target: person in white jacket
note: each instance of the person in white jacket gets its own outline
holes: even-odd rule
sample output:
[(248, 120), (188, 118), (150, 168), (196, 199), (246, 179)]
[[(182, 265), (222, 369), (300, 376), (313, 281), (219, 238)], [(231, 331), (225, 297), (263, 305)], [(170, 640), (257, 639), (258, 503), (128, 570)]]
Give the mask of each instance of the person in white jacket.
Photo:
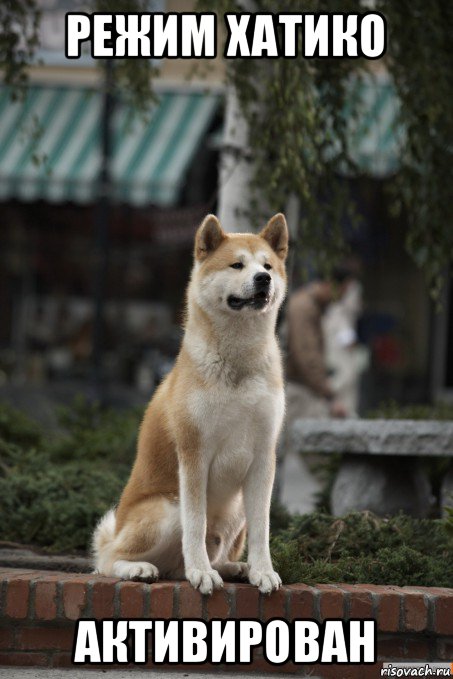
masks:
[(367, 349), (358, 343), (357, 330), (357, 320), (363, 309), (362, 294), (362, 285), (358, 280), (352, 279), (347, 283), (347, 287), (340, 299), (329, 306), (323, 319), (326, 363), (329, 376), (329, 384), (337, 399), (341, 401), (347, 412), (347, 417), (357, 417), (358, 411), (360, 376), (367, 367), (368, 355)]

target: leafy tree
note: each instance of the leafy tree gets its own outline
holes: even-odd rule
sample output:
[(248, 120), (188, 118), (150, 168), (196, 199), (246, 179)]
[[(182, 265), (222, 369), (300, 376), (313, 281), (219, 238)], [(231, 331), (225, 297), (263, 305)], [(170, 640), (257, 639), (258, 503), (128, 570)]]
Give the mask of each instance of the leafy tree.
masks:
[[(249, 141), (254, 157), (254, 176), (252, 181), (256, 204), (263, 203), (263, 196), (273, 210), (284, 208), (291, 193), (300, 196), (303, 208), (298, 238), (303, 248), (319, 253), (322, 264), (330, 264), (344, 247), (341, 225), (342, 216), (351, 209), (350, 199), (338, 175), (339, 167), (353, 167), (347, 146), (345, 106), (348, 82), (352, 73), (369, 67), (365, 59), (299, 59), (234, 59), (228, 61), (228, 79), (234, 85), (249, 127)], [(389, 33), (388, 52), (384, 62), (392, 77), (401, 103), (400, 119), (406, 138), (400, 168), (392, 184), (393, 209), (406, 214), (408, 219), (407, 250), (418, 265), (424, 268), (433, 293), (438, 294), (443, 273), (453, 262), (453, 231), (450, 212), (452, 193), (449, 177), (452, 160), (453, 110), (451, 103), (453, 88), (453, 71), (451, 37), (453, 25), (453, 5), (439, 0), (406, 0), (399, 2), (376, 0), (372, 7), (386, 16)], [(199, 8), (222, 12), (243, 10), (246, 4), (258, 12), (355, 12), (369, 9), (365, 4), (349, 0), (340, 4), (335, 0), (307, 0), (303, 2), (266, 0), (248, 2), (232, 0), (199, 0)], [(339, 153), (333, 159), (326, 153), (335, 138)]]
[[(3, 28), (0, 32), (0, 68), (5, 84), (12, 86), (13, 96), (19, 96), (28, 81), (28, 67), (36, 61), (36, 54), (39, 47), (39, 28), (42, 12), (37, 0), (7, 0), (0, 3), (0, 24)], [(153, 98), (152, 82), (155, 74), (155, 69), (151, 60), (145, 59), (124, 60), (115, 60), (115, 79), (118, 87), (131, 104), (141, 112), (146, 112)], [(149, 10), (149, 0), (94, 0), (91, 11), (106, 12), (144, 12)]]
[(453, 197), (451, 180), (453, 125), (453, 50), (451, 38), (453, 27), (453, 5), (439, 0), (405, 0), (395, 3), (388, 0), (379, 0), (376, 7), (386, 15), (389, 28), (389, 52), (388, 67), (395, 83), (401, 104), (401, 119), (407, 137), (401, 165), (394, 187), (395, 208), (404, 209), (408, 217), (407, 249), (417, 264), (423, 268), (435, 294), (439, 293), (443, 273), (453, 262), (453, 229), (450, 206)]
[[(284, 208), (288, 197), (294, 193), (301, 198), (303, 208), (297, 237), (304, 247), (318, 253), (322, 264), (329, 266), (344, 248), (341, 223), (345, 213), (352, 214), (351, 200), (338, 176), (339, 167), (354, 167), (347, 149), (345, 103), (350, 72), (369, 67), (366, 60), (296, 58), (271, 60), (237, 59), (228, 61), (228, 80), (234, 85), (250, 130), (249, 144), (253, 155), (254, 173), (251, 189), (253, 210), (262, 203), (275, 210)], [(443, 273), (453, 261), (453, 232), (450, 213), (452, 194), (450, 177), (453, 133), (453, 71), (451, 37), (453, 26), (453, 5), (439, 0), (376, 0), (372, 8), (386, 15), (389, 32), (388, 52), (384, 62), (394, 81), (401, 104), (400, 117), (406, 137), (400, 168), (392, 183), (393, 209), (406, 214), (408, 219), (407, 250), (417, 264), (423, 268), (434, 295), (439, 293)], [(0, 65), (6, 83), (22, 87), (26, 80), (26, 67), (32, 59), (38, 43), (39, 12), (35, 0), (8, 0), (0, 5)], [(116, 61), (117, 76), (138, 107), (145, 109), (149, 102), (153, 72), (150, 60)], [(266, 0), (253, 0), (253, 10), (261, 12), (353, 12), (366, 10), (365, 4), (347, 0), (340, 5), (336, 0), (307, 0), (303, 2)], [(147, 0), (96, 0), (94, 8), (103, 11), (147, 11)], [(244, 3), (237, 0), (198, 0), (198, 10), (215, 10), (219, 17), (226, 11), (243, 11)], [(334, 157), (326, 153), (334, 141), (338, 152)]]
[(0, 32), (0, 68), (5, 83), (18, 89), (26, 84), (27, 80), (26, 67), (32, 62), (39, 43), (39, 29), (40, 13), (35, 0), (7, 0), (0, 4), (0, 24), (2, 28)]

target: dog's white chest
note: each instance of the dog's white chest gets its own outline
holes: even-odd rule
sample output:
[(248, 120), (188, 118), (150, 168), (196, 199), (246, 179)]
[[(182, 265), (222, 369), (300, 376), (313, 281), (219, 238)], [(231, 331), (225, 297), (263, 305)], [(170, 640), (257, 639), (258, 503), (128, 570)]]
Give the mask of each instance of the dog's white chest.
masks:
[(208, 389), (200, 389), (190, 395), (189, 406), (191, 414), (201, 435), (202, 455), (209, 466), (209, 483), (208, 494), (220, 500), (239, 492), (255, 454), (269, 454), (275, 433), (279, 428), (283, 413), (283, 394), (276, 390), (270, 390), (267, 382), (261, 377), (246, 379), (239, 387), (214, 386)]
[(211, 442), (214, 438), (220, 445), (229, 440), (242, 439), (248, 443), (252, 443), (261, 426), (265, 423), (267, 429), (280, 415), (280, 403), (282, 396), (279, 390), (271, 390), (266, 380), (260, 377), (245, 379), (238, 387), (226, 386), (222, 384), (196, 390), (191, 393), (188, 401), (189, 411), (199, 431), (204, 442)]

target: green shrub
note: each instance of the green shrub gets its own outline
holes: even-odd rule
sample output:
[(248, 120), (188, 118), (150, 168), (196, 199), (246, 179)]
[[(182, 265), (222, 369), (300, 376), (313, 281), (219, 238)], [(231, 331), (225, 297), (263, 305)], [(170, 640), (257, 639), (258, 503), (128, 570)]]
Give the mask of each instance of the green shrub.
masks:
[(387, 519), (381, 519), (366, 512), (354, 513), (339, 519), (323, 513), (315, 513), (293, 517), (286, 528), (273, 534), (271, 546), (275, 566), (285, 582), (304, 582), (310, 584), (328, 582), (338, 582), (387, 583), (397, 585), (453, 586), (453, 573), (445, 565), (453, 562), (453, 542), (446, 520), (416, 519), (403, 515)]
[(86, 460), (109, 464), (120, 462), (129, 463), (133, 458), (141, 413), (137, 410), (133, 410), (119, 413), (111, 409), (102, 409), (98, 404), (90, 404), (85, 399), (78, 397), (71, 408), (61, 408), (58, 412), (58, 419), (62, 432), (51, 441), (49, 451), (54, 460), (59, 461), (73, 459), (79, 461)]
[[(49, 551), (87, 550), (95, 523), (102, 514), (117, 501), (127, 479), (134, 454), (135, 442), (140, 416), (138, 412), (119, 413), (90, 406), (79, 399), (72, 408), (60, 411), (61, 432), (46, 436), (36, 424), (7, 406), (0, 406), (0, 516), (0, 539), (37, 545)], [(339, 582), (388, 583), (398, 585), (453, 586), (453, 575), (448, 565), (453, 562), (453, 515), (444, 520), (418, 520), (402, 515), (388, 520), (375, 517), (368, 513), (356, 513), (340, 519), (318, 512), (302, 516), (292, 516), (282, 506), (274, 505), (271, 514), (271, 548), (275, 566), (286, 583), (297, 582), (316, 583)]]
[(43, 432), (38, 424), (19, 411), (4, 403), (0, 403), (0, 440), (14, 443), (25, 448), (30, 447), (40, 447), (43, 442)]
[(11, 444), (7, 450), (3, 446), (0, 454), (6, 453), (0, 474), (0, 514), (7, 519), (2, 522), (0, 530), (1, 539), (39, 545), (51, 551), (85, 550), (89, 544), (90, 536), (97, 520), (118, 498), (128, 473), (127, 467), (112, 470), (98, 469), (92, 465), (80, 464), (74, 461), (55, 465), (47, 453), (33, 448), (26, 452)]
[(50, 551), (79, 550), (87, 549), (95, 523), (106, 510), (118, 501), (122, 489), (128, 477), (133, 458), (139, 419), (138, 412), (119, 413), (89, 405), (79, 398), (71, 409), (62, 409), (59, 414), (60, 432), (45, 438), (39, 427), (23, 415), (6, 406), (0, 406), (0, 515), (8, 519), (0, 523), (0, 539), (38, 545)]
[(402, 405), (393, 400), (383, 402), (375, 409), (368, 412), (365, 417), (372, 419), (398, 419), (421, 420), (435, 420), (444, 421), (453, 420), (453, 404), (440, 402), (434, 405), (428, 404), (420, 404)]

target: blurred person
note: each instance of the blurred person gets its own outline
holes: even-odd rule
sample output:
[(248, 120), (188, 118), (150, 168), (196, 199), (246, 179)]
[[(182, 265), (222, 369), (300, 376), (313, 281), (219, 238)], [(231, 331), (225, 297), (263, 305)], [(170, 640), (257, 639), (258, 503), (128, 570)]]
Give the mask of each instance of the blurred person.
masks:
[(298, 418), (346, 417), (347, 408), (337, 395), (328, 377), (323, 326), (323, 317), (332, 302), (343, 295), (351, 278), (350, 272), (345, 269), (334, 270), (331, 280), (318, 279), (298, 289), (290, 296), (287, 309), (287, 426)]
[(338, 400), (343, 404), (348, 417), (356, 417), (358, 413), (359, 387), (361, 375), (367, 367), (368, 359), (368, 350), (358, 342), (357, 323), (363, 308), (362, 291), (362, 284), (356, 279), (351, 279), (347, 283), (343, 296), (329, 306), (323, 318), (323, 327), (327, 368), (329, 376), (329, 383)]
[(286, 412), (285, 425), (278, 450), (276, 477), (274, 488), (274, 498), (280, 501), (292, 511), (303, 513), (313, 509), (315, 495), (319, 490), (319, 483), (310, 470), (306, 462), (299, 456), (290, 439), (290, 432), (294, 421), (300, 418), (312, 418), (347, 417), (347, 408), (337, 396), (328, 378), (323, 327), (323, 317), (329, 306), (334, 300), (342, 297), (352, 274), (347, 269), (339, 269), (334, 271), (330, 280), (318, 279), (295, 290), (289, 297), (286, 313), (286, 345), (287, 349), (286, 372), (287, 379), (286, 390)]

